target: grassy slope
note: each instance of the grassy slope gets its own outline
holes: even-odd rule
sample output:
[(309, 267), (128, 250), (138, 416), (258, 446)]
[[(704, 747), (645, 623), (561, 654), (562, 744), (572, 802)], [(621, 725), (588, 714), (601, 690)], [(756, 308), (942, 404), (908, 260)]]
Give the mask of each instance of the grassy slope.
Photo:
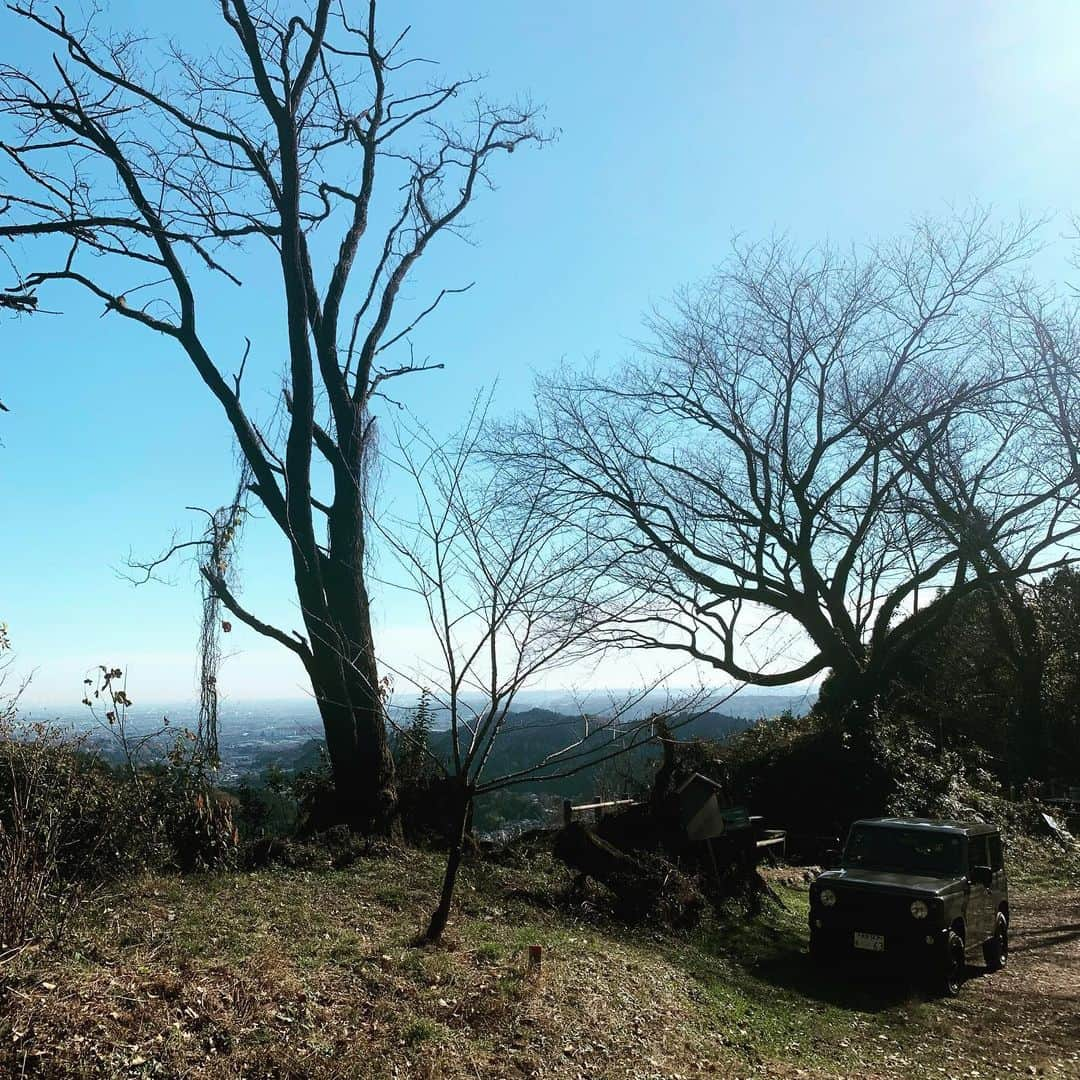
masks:
[[(0, 1010), (0, 1073), (64, 1077), (610, 1077), (959, 1075), (952, 1062), (958, 1046), (965, 1052), (964, 1076), (1041, 1069), (1044, 1075), (1068, 1075), (1042, 1047), (1002, 1064), (998, 1039), (968, 1002), (927, 1002), (896, 984), (821, 977), (804, 959), (805, 888), (778, 886), (787, 908), (758, 923), (714, 923), (688, 936), (617, 925), (588, 908), (575, 912), (549, 902), (567, 879), (545, 863), (471, 866), (446, 948), (435, 951), (410, 944), (432, 900), (439, 859), (412, 851), (402, 859), (370, 858), (343, 872), (267, 871), (214, 878), (145, 878), (87, 907), (62, 950), (26, 953), (0, 973), (6, 992)], [(542, 974), (525, 972), (524, 951), (533, 942), (545, 947)]]

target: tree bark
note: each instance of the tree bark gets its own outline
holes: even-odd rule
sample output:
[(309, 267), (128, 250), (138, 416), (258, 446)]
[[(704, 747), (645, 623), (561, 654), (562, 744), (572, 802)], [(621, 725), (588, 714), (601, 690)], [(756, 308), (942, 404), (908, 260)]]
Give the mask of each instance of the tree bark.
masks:
[(356, 668), (343, 662), (336, 650), (325, 646), (315, 646), (311, 680), (322, 720), (337, 798), (335, 818), (362, 834), (399, 838), (400, 830), (393, 758), (390, 750), (374, 659), (370, 654), (356, 653)]
[(454, 832), (448, 856), (438, 905), (432, 915), (424, 938), (428, 943), (436, 944), (440, 942), (450, 915), (458, 872), (462, 860), (470, 823), (474, 792), (469, 788), (462, 788), (458, 822)]
[(830, 673), (820, 688), (817, 709), (850, 734), (855, 735), (866, 733), (872, 726), (878, 715), (880, 701), (886, 682), (878, 670), (868, 668), (846, 655), (842, 660), (834, 660), (830, 666)]
[(401, 834), (393, 759), (390, 749), (383, 696), (375, 653), (366, 588), (359, 559), (346, 564), (326, 559), (319, 591), (325, 598), (323, 614), (304, 612), (311, 649), (309, 672), (323, 724), (336, 792), (336, 819), (360, 833), (399, 839)]

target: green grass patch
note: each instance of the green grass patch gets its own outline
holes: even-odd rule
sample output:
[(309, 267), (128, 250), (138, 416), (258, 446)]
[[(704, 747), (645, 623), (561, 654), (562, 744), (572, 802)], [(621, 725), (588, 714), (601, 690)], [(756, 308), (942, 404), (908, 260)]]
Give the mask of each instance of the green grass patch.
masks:
[(406, 1024), (402, 1032), (402, 1037), (406, 1046), (414, 1047), (420, 1044), (444, 1039), (450, 1034), (446, 1026), (436, 1021), (426, 1018), (417, 1018)]

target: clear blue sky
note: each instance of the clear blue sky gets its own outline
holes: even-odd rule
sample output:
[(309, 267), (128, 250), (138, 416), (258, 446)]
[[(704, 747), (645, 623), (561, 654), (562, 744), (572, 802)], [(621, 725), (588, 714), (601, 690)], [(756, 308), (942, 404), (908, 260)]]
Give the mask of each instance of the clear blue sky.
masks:
[[(415, 51), (439, 58), (448, 72), (486, 71), (492, 98), (531, 94), (561, 134), (554, 146), (499, 162), (498, 185), (471, 213), (473, 245), (445, 239), (410, 296), (419, 303), (436, 287), (476, 281), (475, 289), (438, 313), (417, 346), (448, 369), (414, 381), (407, 401), (419, 416), (442, 427), (497, 378), (500, 410), (524, 405), (533, 374), (566, 359), (612, 363), (625, 355), (645, 310), (722, 259), (732, 236), (787, 231), (800, 241), (861, 242), (896, 233), (914, 216), (978, 200), (1008, 215), (1018, 208), (1060, 215), (1047, 237), (1065, 233), (1069, 214), (1080, 209), (1080, 58), (1080, 4), (1060, 2), (726, 3), (691, 0), (664, 5), (628, 0), (534, 3), (474, 0), (469, 3), (385, 3), (384, 28), (412, 23)], [(114, 572), (128, 554), (153, 555), (190, 524), (185, 504), (217, 505), (234, 482), (228, 433), (215, 407), (179, 352), (72, 295), (54, 294), (48, 305), (69, 313), (0, 323), (0, 395), (12, 411), (0, 416), (0, 619), (8, 622), (22, 670), (36, 670), (33, 698), (56, 703), (76, 701), (85, 668), (106, 661), (130, 667), (134, 694), (160, 700), (190, 697), (198, 602), (191, 573), (179, 567), (175, 586), (131, 587)], [(273, 267), (251, 265), (242, 290), (225, 290), (209, 305), (211, 328), (223, 356), (238, 355), (244, 333), (255, 338), (249, 401), (269, 400), (282, 359), (271, 296)], [(224, 687), (235, 698), (299, 695), (303, 675), (279, 649), (238, 628)], [(254, 528), (244, 550), (244, 592), (250, 607), (291, 626), (297, 623), (285, 561), (273, 530)], [(162, 5), (113, 0), (106, 15), (114, 25), (181, 35), (190, 45), (219, 38), (214, 2)], [(387, 600), (379, 616), (383, 647), (401, 658), (414, 635), (410, 613)], [(0, 57), (18, 62), (38, 51), (24, 27), (6, 11), (0, 14)]]

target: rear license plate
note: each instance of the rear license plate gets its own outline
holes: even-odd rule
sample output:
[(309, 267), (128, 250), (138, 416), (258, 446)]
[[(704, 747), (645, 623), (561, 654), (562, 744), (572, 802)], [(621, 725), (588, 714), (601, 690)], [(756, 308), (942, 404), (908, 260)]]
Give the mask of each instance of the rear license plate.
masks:
[(883, 952), (885, 949), (885, 940), (884, 935), (873, 934), (860, 932), (854, 932), (854, 947), (857, 949), (876, 952)]

